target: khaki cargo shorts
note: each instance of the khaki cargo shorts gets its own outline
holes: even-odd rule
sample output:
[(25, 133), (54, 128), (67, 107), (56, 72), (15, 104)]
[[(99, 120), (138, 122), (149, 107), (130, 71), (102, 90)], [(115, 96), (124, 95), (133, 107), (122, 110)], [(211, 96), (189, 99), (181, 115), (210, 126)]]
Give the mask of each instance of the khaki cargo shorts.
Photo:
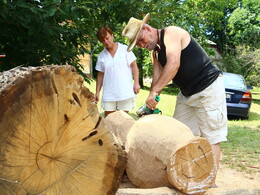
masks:
[(224, 85), (223, 77), (221, 74), (211, 85), (204, 90), (189, 97), (185, 97), (180, 92), (177, 97), (175, 112), (173, 117), (187, 125), (191, 129), (195, 136), (200, 136), (206, 138), (210, 144), (215, 144), (227, 140), (227, 112), (225, 92)]

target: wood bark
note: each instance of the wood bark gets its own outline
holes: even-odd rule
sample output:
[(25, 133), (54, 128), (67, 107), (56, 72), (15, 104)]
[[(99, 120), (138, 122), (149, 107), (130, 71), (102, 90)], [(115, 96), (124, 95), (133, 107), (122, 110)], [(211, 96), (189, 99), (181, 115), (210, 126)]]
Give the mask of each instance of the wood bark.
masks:
[[(127, 132), (127, 134), (125, 147), (128, 157), (126, 169), (127, 174), (131, 182), (136, 186), (140, 188), (152, 188), (165, 186), (170, 187), (174, 187), (187, 194), (204, 193), (209, 187), (215, 179), (217, 167), (213, 155), (211, 146), (206, 139), (199, 137), (195, 137), (190, 129), (182, 123), (171, 117), (160, 115), (148, 115), (137, 120), (129, 129), (123, 131)], [(118, 126), (122, 127), (126, 120), (121, 117), (120, 119), (121, 125), (118, 125), (118, 121), (116, 122)], [(118, 117), (113, 117), (114, 113), (112, 113), (109, 119), (114, 119), (108, 123), (112, 123)]]
[(119, 143), (114, 139), (113, 135), (105, 126), (103, 120), (99, 116), (97, 105), (93, 101), (93, 95), (83, 84), (83, 78), (77, 74), (75, 68), (67, 65), (65, 66), (53, 66), (21, 68), (17, 68), (4, 72), (0, 73), (0, 157), (1, 161), (0, 168), (0, 194), (61, 194), (65, 195), (78, 194), (86, 194), (90, 195), (105, 194), (114, 194), (119, 186), (119, 181), (124, 171), (126, 160), (126, 156)]
[(115, 134), (116, 137), (119, 138), (119, 139), (124, 146), (125, 144), (128, 132), (133, 125), (134, 125), (135, 121), (130, 115), (125, 112), (121, 110), (120, 110), (108, 115), (105, 119), (105, 123), (110, 130), (111, 131)]

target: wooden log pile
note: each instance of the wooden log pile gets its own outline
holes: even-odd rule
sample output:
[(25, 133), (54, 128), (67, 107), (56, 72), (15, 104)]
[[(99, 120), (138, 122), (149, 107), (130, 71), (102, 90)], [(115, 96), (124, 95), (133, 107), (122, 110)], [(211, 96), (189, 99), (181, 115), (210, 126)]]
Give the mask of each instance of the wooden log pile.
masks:
[(0, 194), (57, 194), (68, 195), (77, 194), (92, 195), (115, 194), (119, 186), (119, 182), (124, 170), (126, 161), (126, 155), (117, 139), (112, 134), (105, 126), (102, 118), (100, 118), (97, 106), (93, 101), (93, 95), (83, 84), (83, 78), (77, 74), (75, 69), (71, 66), (57, 66), (31, 67), (26, 68), (20, 67), (4, 72), (0, 73), (0, 169)]
[(0, 73), (0, 185), (0, 194), (63, 194), (112, 195), (116, 193), (122, 175), (125, 169), (131, 182), (139, 188), (152, 188), (165, 186), (177, 189), (187, 194), (205, 193), (214, 180), (216, 173), (216, 166), (211, 147), (205, 139), (194, 136), (189, 128), (171, 117), (159, 115), (151, 115), (135, 120), (123, 111), (119, 111), (111, 114), (103, 120), (99, 114), (97, 106), (93, 101), (93, 94), (85, 87), (83, 78), (77, 74), (73, 66), (20, 67)]
[[(126, 168), (127, 175), (132, 183), (139, 188), (153, 188), (166, 186), (171, 188), (175, 188), (187, 194), (198, 194), (206, 192), (214, 180), (215, 179), (217, 167), (214, 158), (211, 147), (206, 139), (199, 137), (195, 137), (190, 129), (182, 123), (171, 117), (159, 115), (149, 115), (135, 121), (131, 121), (126, 113), (121, 111), (110, 114), (106, 117), (105, 122), (108, 127), (114, 127), (116, 135), (120, 129), (126, 137), (120, 138), (125, 140), (125, 145), (128, 158)], [(128, 122), (128, 126), (123, 126), (126, 122)], [(129, 126), (129, 121), (131, 122)]]

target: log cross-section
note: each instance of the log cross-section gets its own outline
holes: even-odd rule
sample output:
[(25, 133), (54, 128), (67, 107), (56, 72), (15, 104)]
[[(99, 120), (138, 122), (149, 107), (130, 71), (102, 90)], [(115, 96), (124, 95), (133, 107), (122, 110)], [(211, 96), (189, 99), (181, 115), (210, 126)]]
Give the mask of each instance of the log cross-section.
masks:
[(80, 194), (96, 195), (99, 194), (114, 194), (119, 186), (119, 179), (123, 173), (126, 161), (125, 153), (110, 131), (106, 129), (102, 118), (100, 118), (97, 106), (93, 101), (93, 95), (83, 84), (83, 77), (77, 74), (74, 67), (66, 65), (67, 66), (52, 66), (20, 68), (16, 68), (12, 70), (0, 73), (0, 163), (0, 194), (61, 194), (65, 195)]

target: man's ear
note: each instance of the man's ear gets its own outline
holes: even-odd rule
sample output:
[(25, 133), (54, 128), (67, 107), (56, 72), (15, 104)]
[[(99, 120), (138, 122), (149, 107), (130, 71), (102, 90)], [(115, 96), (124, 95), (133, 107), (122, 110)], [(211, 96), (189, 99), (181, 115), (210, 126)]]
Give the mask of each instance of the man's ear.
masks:
[(149, 26), (146, 24), (143, 25), (143, 30), (149, 31)]
[(153, 28), (150, 27), (152, 26), (146, 25), (145, 24), (145, 29), (147, 33), (152, 34), (153, 34)]

